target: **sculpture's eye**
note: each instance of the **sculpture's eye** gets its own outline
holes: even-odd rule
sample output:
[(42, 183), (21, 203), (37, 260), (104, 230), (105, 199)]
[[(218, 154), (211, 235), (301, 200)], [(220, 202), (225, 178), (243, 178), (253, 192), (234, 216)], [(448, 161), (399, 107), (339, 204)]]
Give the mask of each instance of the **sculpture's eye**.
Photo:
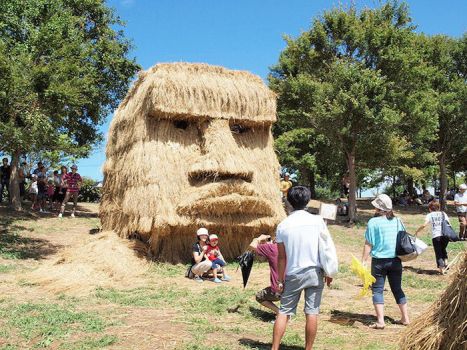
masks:
[(230, 129), (233, 134), (242, 134), (247, 132), (251, 129), (243, 125), (239, 124), (234, 124), (232, 125), (231, 125)]
[(189, 122), (185, 120), (175, 120), (173, 123), (176, 128), (186, 130), (188, 128), (189, 124)]

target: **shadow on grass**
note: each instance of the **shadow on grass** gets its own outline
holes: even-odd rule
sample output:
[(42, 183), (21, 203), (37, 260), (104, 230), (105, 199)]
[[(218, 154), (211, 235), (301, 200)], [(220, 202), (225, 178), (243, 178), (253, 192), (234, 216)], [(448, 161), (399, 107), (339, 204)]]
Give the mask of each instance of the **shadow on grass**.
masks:
[(408, 271), (413, 272), (417, 274), (432, 275), (439, 275), (439, 271), (437, 270), (431, 270), (419, 268), (417, 268), (410, 266), (404, 266), (403, 269), (404, 271)]
[(21, 220), (37, 220), (41, 218), (33, 213), (24, 210), (22, 211), (16, 211), (4, 206), (0, 206), (0, 257), (7, 259), (33, 259), (38, 260), (56, 252), (59, 247), (50, 243), (48, 240), (35, 238), (24, 237), (19, 234), (19, 232), (25, 231), (34, 232), (33, 228), (29, 228), (15, 222), (21, 222)]
[(275, 320), (276, 316), (272, 312), (268, 312), (260, 309), (259, 308), (251, 307), (250, 305), (249, 310), (253, 317), (261, 321), (266, 322), (270, 322), (274, 320)]
[[(250, 349), (265, 350), (270, 350), (271, 348), (271, 343), (266, 343), (246, 338), (239, 339), (239, 343), (243, 346)], [(293, 346), (281, 345), (280, 348), (282, 350), (303, 350), (303, 346)]]
[[(377, 321), (376, 316), (367, 314), (362, 314), (347, 312), (336, 310), (331, 310), (331, 317), (329, 321), (330, 322), (345, 326), (351, 326), (358, 322), (364, 325), (369, 326)], [(385, 322), (388, 322), (392, 324), (397, 324), (398, 322), (391, 317), (385, 316)]]

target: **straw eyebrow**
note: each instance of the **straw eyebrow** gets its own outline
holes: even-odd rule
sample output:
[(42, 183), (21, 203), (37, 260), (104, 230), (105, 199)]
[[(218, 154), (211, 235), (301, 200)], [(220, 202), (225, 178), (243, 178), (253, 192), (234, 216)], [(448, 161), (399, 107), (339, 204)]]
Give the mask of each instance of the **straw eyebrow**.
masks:
[(174, 64), (159, 64), (140, 74), (138, 79), (120, 106), (124, 108), (135, 94), (148, 96), (148, 108), (150, 115), (158, 118), (171, 119), (183, 118), (194, 119), (202, 118), (231, 119), (254, 123), (266, 123), (270, 124), (276, 121), (276, 96), (263, 82), (258, 76), (245, 71), (233, 71), (217, 66), (202, 64), (178, 63)]

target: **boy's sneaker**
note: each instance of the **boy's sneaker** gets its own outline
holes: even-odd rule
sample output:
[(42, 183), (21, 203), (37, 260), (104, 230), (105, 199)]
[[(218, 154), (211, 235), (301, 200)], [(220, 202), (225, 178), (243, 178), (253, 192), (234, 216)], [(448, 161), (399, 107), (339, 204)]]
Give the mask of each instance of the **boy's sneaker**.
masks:
[(195, 276), (194, 279), (196, 282), (201, 283), (205, 281), (200, 277), (198, 276)]
[(225, 274), (224, 275), (222, 279), (224, 281), (230, 281), (231, 279), (231, 277)]
[(218, 278), (214, 278), (213, 281), (215, 283), (222, 283), (222, 281)]
[(71, 217), (74, 218), (75, 218), (75, 214), (73, 213), (71, 213)]
[(62, 213), (59, 213), (58, 216), (58, 218), (62, 218), (63, 217)]

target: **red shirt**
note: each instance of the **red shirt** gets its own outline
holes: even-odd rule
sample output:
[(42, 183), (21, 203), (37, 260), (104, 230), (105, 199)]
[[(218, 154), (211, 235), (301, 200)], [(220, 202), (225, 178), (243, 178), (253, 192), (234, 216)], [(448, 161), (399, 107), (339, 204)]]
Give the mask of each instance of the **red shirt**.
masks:
[[(212, 247), (211, 245), (207, 245), (208, 248), (207, 249), (206, 254), (209, 260), (212, 261), (216, 260), (218, 257), (219, 259), (220, 251), (218, 246)], [(216, 253), (217, 251), (217, 255)]]
[(277, 293), (278, 289), (278, 249), (276, 243), (265, 243), (263, 244), (259, 244), (256, 249), (257, 254), (264, 257), (268, 260), (270, 268), (270, 282), (272, 291)]
[(78, 186), (78, 182), (82, 182), (82, 180), (81, 176), (77, 173), (73, 174), (74, 173), (70, 172), (63, 176), (63, 183), (64, 181), (68, 192), (78, 192), (79, 190)]

